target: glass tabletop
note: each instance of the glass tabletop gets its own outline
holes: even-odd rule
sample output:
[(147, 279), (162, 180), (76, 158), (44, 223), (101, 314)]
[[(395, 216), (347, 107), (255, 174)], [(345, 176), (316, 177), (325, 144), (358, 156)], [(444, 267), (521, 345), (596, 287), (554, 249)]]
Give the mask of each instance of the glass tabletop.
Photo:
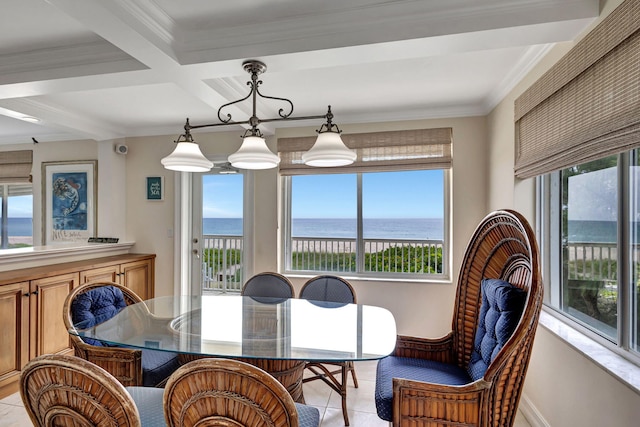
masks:
[(104, 344), (221, 357), (233, 357), (320, 361), (349, 361), (377, 359), (389, 355), (394, 349), (396, 341), (396, 327), (393, 315), (385, 308), (356, 304), (343, 304), (312, 301), (301, 299), (277, 299), (230, 295), (207, 295), (187, 297), (160, 297), (126, 307), (110, 320), (88, 329), (71, 329), (70, 334), (98, 340)]

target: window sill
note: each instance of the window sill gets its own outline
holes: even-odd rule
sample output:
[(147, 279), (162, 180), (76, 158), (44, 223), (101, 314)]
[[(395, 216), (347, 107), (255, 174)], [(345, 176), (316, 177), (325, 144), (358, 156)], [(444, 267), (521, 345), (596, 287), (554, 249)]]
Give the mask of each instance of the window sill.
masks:
[(607, 372), (640, 395), (640, 367), (582, 333), (554, 315), (552, 310), (544, 308), (540, 317), (540, 325), (552, 333), (565, 342), (571, 347), (598, 365)]
[(49, 264), (57, 262), (61, 259), (67, 259), (70, 257), (78, 257), (85, 258), (97, 255), (104, 256), (120, 254), (128, 251), (136, 242), (114, 243), (116, 244), (104, 243), (63, 244), (44, 246), (37, 246), (24, 248), (10, 249), (0, 251), (0, 272), (9, 269), (21, 268), (21, 264), (27, 264), (31, 262), (37, 261), (38, 265)]

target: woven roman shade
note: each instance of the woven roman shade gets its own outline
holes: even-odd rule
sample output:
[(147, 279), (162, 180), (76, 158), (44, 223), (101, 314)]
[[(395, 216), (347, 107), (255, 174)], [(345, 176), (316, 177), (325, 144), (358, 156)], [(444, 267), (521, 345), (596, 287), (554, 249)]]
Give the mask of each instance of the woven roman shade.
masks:
[(28, 184), (19, 184), (7, 185), (8, 189), (7, 194), (10, 197), (18, 196), (33, 195), (33, 189), (32, 184)]
[(7, 183), (31, 183), (31, 175), (33, 152), (30, 150), (23, 150), (21, 151), (12, 151), (0, 152), (0, 184)]
[(347, 147), (356, 151), (357, 157), (354, 163), (348, 166), (323, 168), (306, 166), (302, 161), (302, 154), (310, 149), (314, 143), (317, 137), (284, 138), (278, 138), (278, 151), (281, 161), (279, 166), (281, 175), (318, 174), (368, 172), (428, 169), (444, 169), (451, 168), (452, 160), (452, 128), (436, 128), (432, 129), (409, 130), (351, 134), (343, 134), (342, 139)]
[(518, 178), (529, 178), (614, 154), (640, 146), (640, 1), (626, 0), (515, 101), (516, 139), (516, 151), (515, 174)]

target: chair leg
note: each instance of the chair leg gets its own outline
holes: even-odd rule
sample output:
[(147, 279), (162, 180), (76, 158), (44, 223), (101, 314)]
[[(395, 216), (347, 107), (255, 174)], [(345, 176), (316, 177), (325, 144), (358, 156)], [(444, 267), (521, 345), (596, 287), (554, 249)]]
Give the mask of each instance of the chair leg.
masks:
[(354, 385), (355, 388), (358, 388), (358, 382), (356, 376), (355, 368), (353, 360), (348, 362), (346, 362), (348, 367), (348, 370), (351, 372)]
[(345, 426), (349, 426), (349, 421), (347, 409), (347, 385), (348, 373), (350, 369), (349, 366), (350, 362), (344, 363), (341, 368), (341, 385), (340, 390), (342, 402), (342, 409)]

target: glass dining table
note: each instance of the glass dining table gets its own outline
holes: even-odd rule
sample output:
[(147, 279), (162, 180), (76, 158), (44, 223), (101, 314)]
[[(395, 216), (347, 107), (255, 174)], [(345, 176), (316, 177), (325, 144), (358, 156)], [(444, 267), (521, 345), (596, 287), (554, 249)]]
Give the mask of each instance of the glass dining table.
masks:
[(396, 325), (393, 315), (384, 308), (360, 304), (332, 303), (299, 299), (268, 298), (233, 295), (205, 295), (199, 296), (161, 297), (130, 305), (108, 320), (88, 329), (71, 329), (69, 333), (94, 339), (109, 345), (158, 350), (179, 353), (183, 362), (202, 357), (221, 357), (239, 359), (262, 368), (278, 379), (289, 391), (296, 402), (303, 402), (302, 381), (304, 366), (306, 361), (323, 362), (374, 360), (387, 356), (394, 350), (396, 339)]

